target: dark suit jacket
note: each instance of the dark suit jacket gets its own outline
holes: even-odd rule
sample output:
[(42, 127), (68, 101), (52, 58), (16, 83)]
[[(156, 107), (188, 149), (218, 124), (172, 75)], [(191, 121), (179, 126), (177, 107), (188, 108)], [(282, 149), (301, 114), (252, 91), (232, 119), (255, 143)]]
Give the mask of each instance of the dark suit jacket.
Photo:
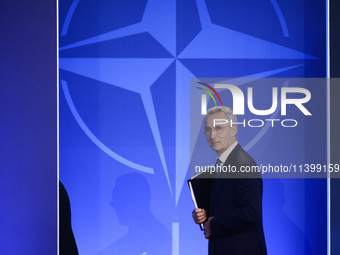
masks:
[(60, 240), (59, 245), (59, 254), (62, 255), (79, 255), (78, 251), (73, 233), (71, 225), (71, 216), (70, 201), (66, 190), (63, 184), (59, 181), (59, 216), (60, 220), (59, 225), (59, 236)]
[[(254, 179), (254, 174), (247, 176), (251, 178), (242, 178), (238, 175), (228, 174), (227, 178), (216, 178), (212, 180), (210, 201), (209, 216), (216, 216), (211, 222), (211, 227), (212, 235), (209, 240), (209, 255), (267, 255), (263, 230), (262, 219), (262, 182), (261, 175), (257, 173)], [(238, 171), (241, 166), (256, 166), (256, 163), (250, 155), (242, 149), (239, 143), (230, 154), (224, 165), (225, 166), (235, 166)]]

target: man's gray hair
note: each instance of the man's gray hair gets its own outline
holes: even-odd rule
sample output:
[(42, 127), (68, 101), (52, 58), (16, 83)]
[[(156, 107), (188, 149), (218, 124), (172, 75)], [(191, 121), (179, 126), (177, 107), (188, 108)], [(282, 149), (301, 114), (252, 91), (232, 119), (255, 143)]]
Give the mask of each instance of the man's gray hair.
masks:
[(233, 123), (235, 123), (237, 122), (237, 118), (236, 115), (233, 114), (233, 110), (230, 108), (226, 106), (215, 106), (213, 107), (208, 109), (205, 117), (206, 120), (209, 115), (214, 114), (220, 112), (224, 112), (226, 116), (230, 121), (231, 119)]

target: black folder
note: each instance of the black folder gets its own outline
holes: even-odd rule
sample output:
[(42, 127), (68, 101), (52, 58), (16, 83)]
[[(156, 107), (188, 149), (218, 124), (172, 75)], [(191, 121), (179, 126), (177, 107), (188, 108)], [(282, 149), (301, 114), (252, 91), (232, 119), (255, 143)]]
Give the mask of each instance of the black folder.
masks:
[[(205, 210), (207, 214), (207, 217), (209, 217), (210, 198), (211, 184), (212, 179), (207, 176), (209, 173), (205, 172), (203, 172), (198, 174), (191, 178), (187, 181), (191, 192), (192, 198), (194, 202), (196, 208), (201, 208)], [(201, 230), (204, 230), (204, 226), (205, 225), (201, 224), (200, 225)]]

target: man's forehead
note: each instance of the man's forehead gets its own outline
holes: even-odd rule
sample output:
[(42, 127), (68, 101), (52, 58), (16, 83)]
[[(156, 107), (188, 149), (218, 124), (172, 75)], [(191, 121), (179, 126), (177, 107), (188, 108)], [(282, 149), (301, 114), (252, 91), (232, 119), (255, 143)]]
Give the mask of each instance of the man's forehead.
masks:
[(217, 127), (223, 127), (229, 123), (229, 119), (227, 117), (223, 116), (216, 117), (212, 116), (211, 118), (207, 118), (205, 121), (205, 126), (208, 127), (212, 126)]
[(222, 127), (229, 126), (228, 123), (230, 122), (221, 123), (215, 122), (211, 122), (209, 123), (205, 123), (205, 126), (208, 127)]

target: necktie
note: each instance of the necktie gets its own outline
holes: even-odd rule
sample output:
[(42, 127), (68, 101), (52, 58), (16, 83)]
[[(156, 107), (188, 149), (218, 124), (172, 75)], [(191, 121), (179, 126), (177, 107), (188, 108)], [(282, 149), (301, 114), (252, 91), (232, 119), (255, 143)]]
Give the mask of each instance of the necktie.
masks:
[(215, 172), (216, 170), (215, 174), (216, 172), (216, 177), (217, 179), (220, 173), (220, 168), (217, 167), (221, 166), (222, 161), (221, 161), (218, 157), (215, 164)]
[(219, 167), (222, 162), (218, 157), (215, 164), (215, 169), (218, 165)]

